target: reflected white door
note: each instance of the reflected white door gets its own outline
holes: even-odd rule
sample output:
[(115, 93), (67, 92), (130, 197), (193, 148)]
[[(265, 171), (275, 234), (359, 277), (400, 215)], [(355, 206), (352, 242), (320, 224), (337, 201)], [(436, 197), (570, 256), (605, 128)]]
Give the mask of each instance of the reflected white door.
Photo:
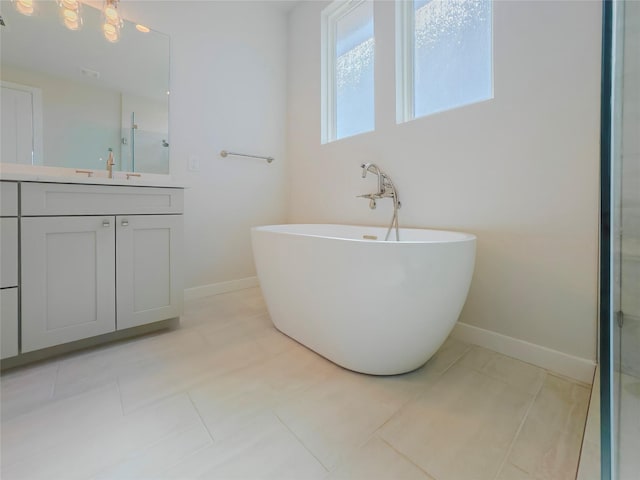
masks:
[(31, 165), (33, 161), (33, 103), (33, 92), (18, 89), (2, 85), (1, 96), (1, 158), (4, 163), (17, 163)]

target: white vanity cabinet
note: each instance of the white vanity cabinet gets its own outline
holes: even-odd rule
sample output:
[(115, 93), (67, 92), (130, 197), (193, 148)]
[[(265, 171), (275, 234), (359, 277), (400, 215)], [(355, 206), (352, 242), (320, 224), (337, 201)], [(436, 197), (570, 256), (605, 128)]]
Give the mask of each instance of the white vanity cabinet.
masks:
[(0, 186), (0, 313), (0, 357), (4, 359), (18, 354), (18, 333), (19, 329), (18, 308), (18, 217), (18, 183), (1, 181)]
[(177, 317), (182, 311), (182, 228), (183, 190), (177, 188), (89, 185), (26, 182), (21, 185), (21, 352), (24, 353), (132, 327)]

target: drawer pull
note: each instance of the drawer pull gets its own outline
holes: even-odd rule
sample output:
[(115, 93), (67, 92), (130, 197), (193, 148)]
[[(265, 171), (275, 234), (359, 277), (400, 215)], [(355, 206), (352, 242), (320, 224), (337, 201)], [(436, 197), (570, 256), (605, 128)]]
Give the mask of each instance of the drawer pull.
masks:
[(104, 220), (102, 224), (102, 226), (106, 228), (110, 227), (110, 221), (106, 220)]
[(128, 219), (127, 221), (126, 219), (121, 221), (121, 226), (126, 227), (129, 225)]

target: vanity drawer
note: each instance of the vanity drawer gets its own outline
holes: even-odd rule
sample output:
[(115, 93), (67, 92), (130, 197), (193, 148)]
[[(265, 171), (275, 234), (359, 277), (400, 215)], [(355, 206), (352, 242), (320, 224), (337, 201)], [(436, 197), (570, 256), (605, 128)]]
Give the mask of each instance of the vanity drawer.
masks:
[(0, 216), (18, 216), (18, 185), (16, 182), (0, 181)]
[(183, 189), (169, 188), (147, 187), (44, 183), (25, 183), (21, 186), (21, 212), (23, 216), (104, 215), (127, 214), (170, 214), (183, 213)]
[(18, 287), (0, 290), (0, 353), (2, 359), (12, 357), (18, 355)]
[(13, 287), (18, 285), (18, 218), (0, 218), (0, 288)]

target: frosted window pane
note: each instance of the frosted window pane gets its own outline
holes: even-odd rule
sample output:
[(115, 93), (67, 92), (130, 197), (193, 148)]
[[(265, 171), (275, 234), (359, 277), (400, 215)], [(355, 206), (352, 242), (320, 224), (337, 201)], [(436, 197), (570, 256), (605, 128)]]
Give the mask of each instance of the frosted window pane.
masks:
[(372, 2), (364, 2), (336, 22), (336, 138), (341, 138), (372, 130), (374, 129), (374, 43), (373, 10)]
[(418, 117), (487, 99), (492, 97), (492, 8), (490, 0), (414, 0), (415, 22), (414, 115)]

